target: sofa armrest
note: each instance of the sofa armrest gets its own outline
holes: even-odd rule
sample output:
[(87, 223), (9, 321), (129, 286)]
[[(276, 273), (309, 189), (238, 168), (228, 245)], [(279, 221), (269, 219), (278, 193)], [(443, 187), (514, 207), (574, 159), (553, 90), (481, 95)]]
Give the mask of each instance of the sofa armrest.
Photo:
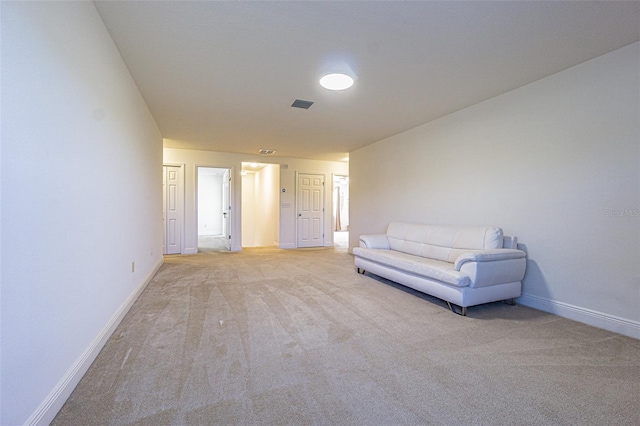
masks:
[(476, 251), (464, 253), (457, 257), (454, 263), (455, 270), (460, 271), (461, 266), (468, 262), (490, 262), (502, 260), (523, 258), (527, 255), (525, 252), (517, 249), (491, 249), (487, 250)]
[(469, 287), (477, 288), (522, 281), (526, 268), (526, 253), (520, 250), (514, 249), (494, 249), (465, 253), (459, 256), (454, 263), (455, 269), (469, 276), (470, 280)]
[(361, 235), (359, 238), (359, 243), (360, 247), (366, 248), (379, 249), (389, 249), (389, 242), (386, 234), (371, 234), (367, 235)]

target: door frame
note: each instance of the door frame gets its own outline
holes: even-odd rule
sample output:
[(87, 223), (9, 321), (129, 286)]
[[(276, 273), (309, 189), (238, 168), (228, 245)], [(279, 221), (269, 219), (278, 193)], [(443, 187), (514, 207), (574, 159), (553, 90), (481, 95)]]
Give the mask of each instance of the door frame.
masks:
[(229, 212), (229, 234), (231, 238), (228, 239), (228, 250), (233, 252), (233, 241), (238, 237), (233, 235), (236, 212), (238, 210), (234, 204), (235, 170), (235, 166), (224, 166), (196, 163), (194, 165), (194, 201), (195, 211), (194, 209), (195, 220), (194, 233), (195, 231), (194, 239), (196, 247), (196, 253), (198, 249), (198, 195), (198, 168), (205, 168), (224, 169), (229, 170), (230, 183), (229, 186), (229, 201), (230, 205)]
[[(178, 202), (180, 221), (181, 219), (180, 228), (181, 235), (180, 242), (180, 254), (184, 254), (185, 236), (185, 169), (185, 163), (177, 163), (163, 162), (163, 167), (179, 167), (180, 169), (179, 173), (180, 183), (179, 182), (180, 190), (179, 204)], [(166, 254), (166, 240), (167, 236), (166, 234), (167, 230), (166, 219), (166, 192), (163, 196), (163, 204), (162, 208), (163, 214), (163, 255)], [(164, 185), (166, 184), (165, 179), (165, 175), (163, 172), (163, 180), (162, 185), (165, 190)]]

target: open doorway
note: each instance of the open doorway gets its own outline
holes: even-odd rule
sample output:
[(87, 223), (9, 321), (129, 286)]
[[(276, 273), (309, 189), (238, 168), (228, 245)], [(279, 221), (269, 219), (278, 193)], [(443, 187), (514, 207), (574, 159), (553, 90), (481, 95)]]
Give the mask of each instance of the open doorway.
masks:
[(242, 162), (242, 246), (247, 248), (254, 247), (278, 247), (280, 235), (280, 194), (279, 190), (280, 184), (280, 166), (276, 164), (269, 164)]
[(229, 251), (231, 247), (230, 234), (230, 215), (231, 211), (230, 198), (230, 169), (197, 166), (197, 220), (198, 242), (198, 252)]
[(342, 249), (348, 249), (349, 235), (349, 177), (344, 175), (333, 175), (333, 218), (335, 226), (334, 229), (334, 247)]

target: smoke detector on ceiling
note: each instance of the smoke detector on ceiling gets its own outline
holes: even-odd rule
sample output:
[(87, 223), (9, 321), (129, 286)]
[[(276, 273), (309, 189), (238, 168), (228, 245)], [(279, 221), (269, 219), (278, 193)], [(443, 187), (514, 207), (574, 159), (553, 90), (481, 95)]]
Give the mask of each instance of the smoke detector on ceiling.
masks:
[(263, 148), (258, 151), (260, 155), (266, 156), (273, 155), (276, 151), (272, 149), (267, 149)]

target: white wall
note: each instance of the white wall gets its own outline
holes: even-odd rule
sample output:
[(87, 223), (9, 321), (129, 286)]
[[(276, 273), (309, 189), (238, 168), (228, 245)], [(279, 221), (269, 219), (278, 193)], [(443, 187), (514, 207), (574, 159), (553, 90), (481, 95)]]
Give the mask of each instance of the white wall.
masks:
[(280, 194), (279, 188), (280, 180), (280, 166), (276, 164), (271, 164), (254, 173), (249, 173), (242, 177), (242, 247), (264, 247), (277, 246), (280, 232)]
[(257, 246), (255, 237), (256, 231), (255, 187), (255, 174), (252, 173), (242, 176), (242, 196), (242, 247), (253, 247)]
[(279, 179), (280, 169), (279, 165), (271, 164), (254, 173), (249, 173), (242, 177), (242, 247), (258, 247), (279, 246), (279, 200), (280, 196), (279, 185)]
[[(185, 211), (184, 254), (197, 253), (197, 225), (195, 221), (195, 165), (223, 168), (232, 168), (232, 180), (231, 184), (233, 205), (236, 207), (231, 216), (232, 250), (237, 251), (242, 249), (242, 239), (236, 236), (242, 235), (241, 228), (242, 217), (241, 202), (241, 162), (252, 162), (276, 164), (281, 164), (280, 177), (280, 191), (284, 188), (286, 192), (280, 192), (280, 224), (279, 243), (281, 248), (296, 248), (295, 187), (296, 172), (324, 174), (327, 182), (331, 182), (331, 173), (348, 175), (348, 163), (286, 158), (282, 157), (263, 157), (259, 155), (251, 155), (165, 148), (164, 153), (164, 163), (185, 164)], [(333, 244), (332, 236), (333, 228), (331, 209), (327, 209), (325, 223), (325, 245), (329, 246)], [(332, 206), (332, 191), (328, 190), (325, 195), (325, 206)]]
[(162, 139), (157, 127), (100, 18), (92, 2), (2, 2), (2, 59), (1, 280), (1, 425), (50, 422), (132, 302), (162, 262)]
[(265, 167), (255, 174), (256, 183), (254, 212), (255, 222), (255, 230), (256, 238), (254, 244), (261, 247), (274, 246), (279, 246), (279, 229), (280, 213), (279, 202), (280, 198), (279, 185), (279, 181), (280, 167), (276, 165), (270, 165)]
[(636, 43), (492, 99), (353, 152), (350, 156), (351, 222), (350, 247), (357, 246), (359, 234), (384, 231), (391, 220), (441, 224), (497, 225), (503, 227), (507, 235), (517, 235), (528, 255), (528, 268), (520, 302), (605, 328), (640, 337), (640, 126), (640, 44)]

